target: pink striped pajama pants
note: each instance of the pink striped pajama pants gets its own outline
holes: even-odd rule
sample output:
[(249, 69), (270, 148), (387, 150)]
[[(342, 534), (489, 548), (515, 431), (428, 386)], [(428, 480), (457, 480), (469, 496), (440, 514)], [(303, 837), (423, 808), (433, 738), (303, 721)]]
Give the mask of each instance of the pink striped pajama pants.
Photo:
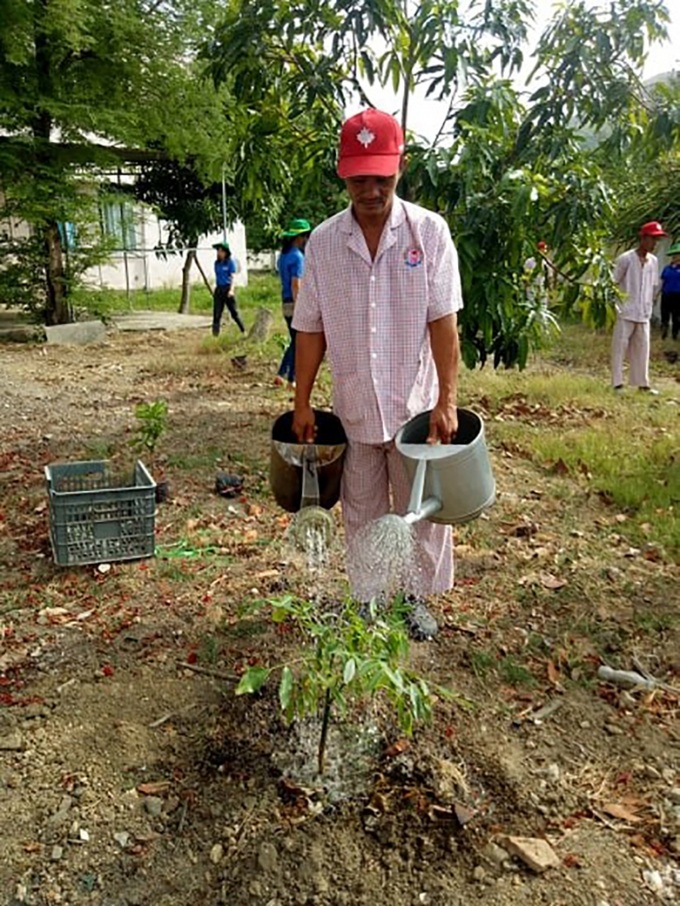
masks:
[[(347, 571), (353, 595), (357, 601), (368, 602), (379, 589), (372, 589), (371, 576), (366, 574), (352, 556), (352, 541), (363, 526), (391, 512), (402, 515), (407, 512), (411, 488), (404, 464), (393, 442), (373, 445), (349, 441), (343, 471), (341, 497), (347, 549)], [(414, 526), (417, 557), (410, 586), (403, 589), (406, 593), (423, 597), (448, 591), (453, 585), (453, 548), (451, 527), (423, 520)]]

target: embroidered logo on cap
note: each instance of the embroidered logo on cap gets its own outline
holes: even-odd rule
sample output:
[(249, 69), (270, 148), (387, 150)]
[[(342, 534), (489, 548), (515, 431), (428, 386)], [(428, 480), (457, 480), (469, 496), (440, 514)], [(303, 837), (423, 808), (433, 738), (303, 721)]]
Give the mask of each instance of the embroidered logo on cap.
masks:
[(404, 262), (408, 267), (413, 268), (420, 266), (423, 262), (423, 253), (421, 249), (417, 248), (412, 248), (407, 251), (404, 256)]
[(370, 130), (364, 126), (357, 135), (357, 139), (366, 149), (375, 139), (375, 134)]

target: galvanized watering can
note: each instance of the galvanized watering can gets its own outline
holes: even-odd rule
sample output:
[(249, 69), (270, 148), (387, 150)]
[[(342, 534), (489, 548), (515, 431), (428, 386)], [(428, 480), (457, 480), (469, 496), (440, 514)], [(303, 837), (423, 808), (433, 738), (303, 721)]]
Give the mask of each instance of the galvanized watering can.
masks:
[(473, 411), (458, 408), (458, 431), (453, 444), (427, 444), (430, 412), (424, 412), (412, 419), (400, 429), (396, 436), (396, 446), (402, 457), (412, 486), (406, 521), (412, 524), (426, 518), (433, 523), (456, 524), (468, 522), (478, 517), (495, 502), (495, 483), (486, 447), (483, 420)]
[(305, 507), (319, 506), (327, 510), (332, 508), (339, 499), (343, 463), (347, 442), (347, 438), (339, 418), (332, 413), (320, 410), (314, 410), (317, 432), (314, 444), (301, 444), (292, 432), (293, 412), (284, 413), (275, 422), (272, 428), (272, 438), (270, 460), (270, 486), (278, 504), (289, 512), (294, 513)]

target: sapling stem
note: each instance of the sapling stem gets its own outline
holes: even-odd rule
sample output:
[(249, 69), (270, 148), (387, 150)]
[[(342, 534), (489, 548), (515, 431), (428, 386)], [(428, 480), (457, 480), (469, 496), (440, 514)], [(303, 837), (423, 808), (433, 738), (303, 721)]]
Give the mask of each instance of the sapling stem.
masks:
[(318, 751), (318, 773), (320, 776), (324, 774), (325, 766), (325, 757), (328, 731), (330, 720), (330, 715), (332, 704), (332, 697), (330, 688), (327, 688), (325, 695), (322, 717), (322, 723)]

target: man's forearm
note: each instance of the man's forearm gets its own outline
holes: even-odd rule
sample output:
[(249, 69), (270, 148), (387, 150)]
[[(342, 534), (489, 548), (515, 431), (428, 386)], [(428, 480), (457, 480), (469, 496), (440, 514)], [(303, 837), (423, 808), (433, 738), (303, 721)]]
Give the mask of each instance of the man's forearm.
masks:
[(298, 331), (296, 337), (295, 373), (296, 379), (295, 407), (309, 405), (312, 389), (326, 349), (326, 341), (324, 333), (310, 333)]
[(460, 354), (456, 315), (452, 314), (436, 320), (429, 323), (430, 344), (437, 374), (439, 386), (439, 402), (448, 405), (457, 405), (457, 386)]

